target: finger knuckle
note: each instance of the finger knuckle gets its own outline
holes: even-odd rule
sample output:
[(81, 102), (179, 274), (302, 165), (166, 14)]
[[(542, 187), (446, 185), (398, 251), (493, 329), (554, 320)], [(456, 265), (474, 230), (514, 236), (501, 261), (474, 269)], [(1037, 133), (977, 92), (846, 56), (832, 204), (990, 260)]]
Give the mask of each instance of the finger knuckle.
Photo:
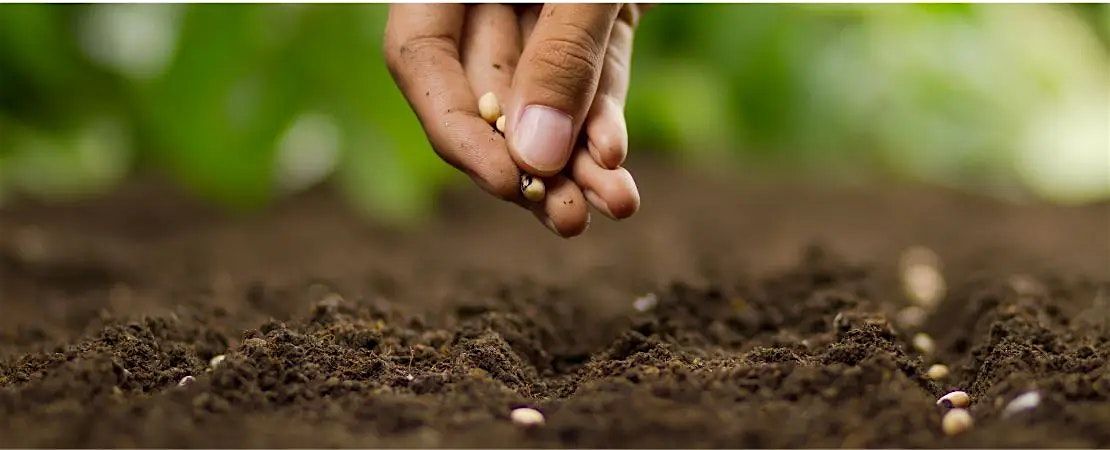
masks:
[(577, 98), (590, 91), (600, 72), (600, 52), (588, 37), (560, 37), (558, 38), (549, 38), (540, 43), (531, 61), (541, 73), (545, 73), (546, 88), (552, 90), (555, 94), (573, 98)]

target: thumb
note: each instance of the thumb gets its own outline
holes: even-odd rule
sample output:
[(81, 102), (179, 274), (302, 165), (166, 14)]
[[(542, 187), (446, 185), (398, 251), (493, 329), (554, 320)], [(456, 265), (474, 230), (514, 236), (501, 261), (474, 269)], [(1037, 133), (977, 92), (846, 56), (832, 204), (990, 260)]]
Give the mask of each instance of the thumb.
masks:
[(549, 176), (559, 172), (568, 161), (574, 143), (596, 92), (611, 29), (620, 8), (619, 4), (592, 5), (588, 4), (546, 4), (526, 44), (513, 79), (508, 120), (508, 135), (510, 154), (521, 168), (535, 175)]

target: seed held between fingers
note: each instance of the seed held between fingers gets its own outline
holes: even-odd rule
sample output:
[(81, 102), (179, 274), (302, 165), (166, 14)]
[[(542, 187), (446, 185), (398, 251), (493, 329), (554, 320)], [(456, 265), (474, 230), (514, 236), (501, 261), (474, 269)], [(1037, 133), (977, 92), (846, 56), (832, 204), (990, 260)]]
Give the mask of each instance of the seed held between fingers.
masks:
[(478, 106), (480, 114), (487, 123), (494, 124), (502, 114), (501, 113), (501, 107), (497, 96), (492, 92), (488, 92), (481, 97), (480, 97)]
[(521, 175), (521, 192), (526, 199), (532, 202), (540, 202), (545, 198), (546, 192), (545, 186), (542, 180), (527, 174)]
[(501, 132), (503, 134), (505, 133), (506, 123), (506, 118), (503, 114), (497, 118), (495, 123), (495, 127), (497, 131)]
[(963, 409), (952, 409), (945, 414), (942, 419), (941, 424), (942, 431), (947, 435), (951, 436), (959, 434), (964, 432), (971, 428), (974, 422), (973, 418), (967, 410)]

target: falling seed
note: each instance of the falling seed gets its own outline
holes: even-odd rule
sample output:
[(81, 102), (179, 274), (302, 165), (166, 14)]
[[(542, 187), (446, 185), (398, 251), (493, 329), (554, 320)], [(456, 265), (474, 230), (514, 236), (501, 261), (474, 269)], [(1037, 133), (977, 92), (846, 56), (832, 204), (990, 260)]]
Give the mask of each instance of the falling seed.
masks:
[(177, 386), (181, 387), (182, 386), (186, 386), (195, 382), (195, 378), (191, 375), (187, 375), (181, 379), (177, 385)]
[(497, 130), (503, 134), (505, 133), (506, 125), (506, 118), (503, 114), (496, 119), (495, 126)]
[(1043, 295), (1045, 291), (1045, 286), (1031, 276), (1023, 274), (1015, 274), (1008, 277), (1008, 283), (1010, 288), (1018, 295), (1026, 297), (1039, 295)]
[(1007, 418), (1012, 416), (1015, 414), (1036, 408), (1041, 401), (1041, 394), (1037, 391), (1032, 391), (1021, 394), (1010, 401), (1004, 409), (1002, 415), (1003, 418)]
[(501, 108), (497, 96), (492, 92), (488, 92), (481, 97), (480, 97), (478, 106), (481, 117), (487, 122), (493, 125), (501, 115)]
[(939, 256), (937, 253), (927, 247), (919, 245), (915, 245), (907, 248), (902, 252), (899, 258), (899, 266), (904, 272), (909, 266), (920, 265), (926, 265), (936, 267), (940, 267), (941, 264)]
[(633, 303), (633, 308), (637, 311), (641, 312), (645, 312), (654, 309), (658, 303), (658, 299), (655, 293), (649, 293), (635, 299)]
[(931, 308), (936, 306), (942, 298), (945, 292), (946, 288), (945, 282), (942, 275), (938, 269), (932, 266), (922, 265), (915, 265), (909, 267), (903, 274), (903, 282), (907, 294), (914, 302), (925, 307)]
[(943, 298), (946, 288), (945, 282), (941, 273), (941, 264), (939, 256), (931, 249), (921, 246), (914, 246), (903, 251), (899, 261), (902, 283), (907, 296), (916, 303), (927, 308), (933, 308)]
[(928, 334), (922, 333), (918, 333), (913, 336), (912, 341), (913, 347), (923, 354), (930, 355), (935, 351), (935, 344), (932, 338)]
[(970, 405), (970, 397), (965, 391), (952, 391), (939, 398), (935, 404), (949, 408), (964, 408)]
[(224, 361), (226, 357), (226, 355), (220, 354), (222, 355), (217, 355), (210, 359), (210, 367), (214, 369)]
[(514, 424), (524, 427), (529, 427), (542, 426), (545, 422), (545, 418), (541, 412), (535, 409), (527, 407), (522, 407), (511, 410), (510, 418)]
[(949, 375), (949, 369), (946, 365), (940, 364), (934, 364), (930, 366), (926, 373), (926, 377), (933, 380), (939, 380), (945, 378)]
[(545, 186), (542, 180), (527, 174), (521, 175), (521, 192), (526, 199), (532, 202), (539, 202), (544, 199), (546, 192)]
[(929, 313), (924, 308), (915, 305), (911, 305), (899, 310), (896, 315), (896, 319), (900, 326), (907, 328), (919, 328), (925, 321)]
[(972, 417), (966, 409), (951, 409), (943, 416), (941, 426), (944, 433), (950, 436), (956, 435), (964, 432), (971, 428), (974, 422)]

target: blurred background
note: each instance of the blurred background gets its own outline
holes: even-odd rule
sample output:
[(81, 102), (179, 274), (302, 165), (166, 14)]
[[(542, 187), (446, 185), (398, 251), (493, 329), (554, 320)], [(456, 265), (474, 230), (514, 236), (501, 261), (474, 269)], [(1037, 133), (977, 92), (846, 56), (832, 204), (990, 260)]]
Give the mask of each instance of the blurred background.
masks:
[[(877, 177), (941, 184), (1011, 198), (1080, 203), (1110, 199), (1110, 7), (1101, 5), (665, 5), (646, 13), (637, 35), (628, 113), (632, 161), (649, 156), (671, 163), (755, 173), (794, 173), (846, 179)], [(17, 196), (62, 199), (101, 194), (136, 172), (154, 172), (230, 209), (248, 211), (329, 180), (369, 217), (399, 224), (421, 219), (434, 208), (436, 195), (446, 185), (469, 182), (437, 159), (385, 68), (380, 50), (387, 5), (119, 5), (0, 5), (0, 206)]]

